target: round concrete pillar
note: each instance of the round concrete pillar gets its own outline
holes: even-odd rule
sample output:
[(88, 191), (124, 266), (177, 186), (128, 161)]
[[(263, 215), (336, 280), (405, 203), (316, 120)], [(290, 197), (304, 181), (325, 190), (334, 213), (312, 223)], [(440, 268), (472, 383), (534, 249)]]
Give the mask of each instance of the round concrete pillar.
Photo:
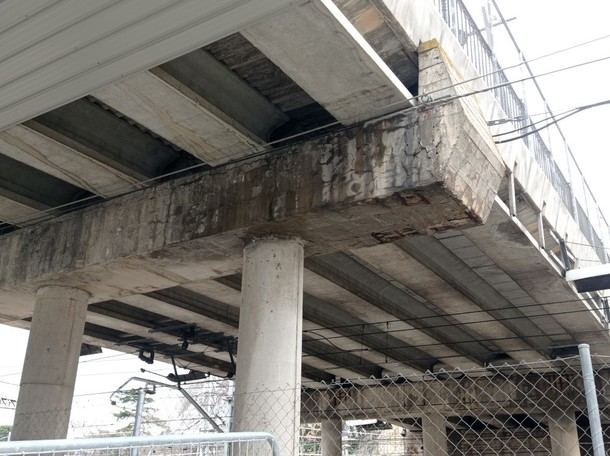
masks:
[(321, 456), (342, 456), (342, 440), (343, 422), (341, 418), (330, 418), (321, 421)]
[(295, 240), (264, 239), (254, 242), (245, 247), (242, 284), (242, 300), (239, 325), (234, 420), (234, 431), (264, 431), (272, 433), (278, 441), (282, 455), (293, 456), (298, 454), (300, 414), (303, 265), (304, 258), (302, 242)]
[(424, 456), (446, 456), (449, 454), (448, 449), (448, 443), (446, 425), (447, 427), (446, 418), (440, 413), (435, 411), (431, 411), (422, 417), (423, 449)]
[(580, 456), (580, 447), (578, 435), (578, 429), (574, 410), (568, 409), (566, 410), (553, 410), (549, 413), (548, 420), (548, 427), (551, 444), (551, 456)]
[(22, 374), (11, 440), (32, 440), (65, 438), (68, 429), (71, 407), (89, 296), (87, 292), (76, 288), (61, 286), (43, 286), (37, 292), (27, 349)]

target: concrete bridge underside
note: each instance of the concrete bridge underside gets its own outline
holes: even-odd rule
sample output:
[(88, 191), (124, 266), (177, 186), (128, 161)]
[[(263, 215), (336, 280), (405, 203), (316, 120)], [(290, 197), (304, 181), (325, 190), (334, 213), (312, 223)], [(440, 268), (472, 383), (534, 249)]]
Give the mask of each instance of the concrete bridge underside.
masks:
[[(244, 246), (294, 240), (305, 250), (285, 255), (298, 271), (276, 283), (278, 289), (303, 287), (294, 349), (303, 349), (290, 381), (327, 382), (340, 378), (361, 379), (389, 374), (414, 374), (446, 368), (471, 368), (506, 359), (533, 361), (550, 357), (578, 343), (589, 342), (599, 354), (609, 354), (607, 321), (595, 295), (579, 295), (562, 277), (558, 235), (576, 229), (558, 199), (546, 194), (544, 219), (537, 207), (539, 194), (513, 164), (521, 149), (500, 150), (493, 142), (487, 108), (453, 88), (461, 73), (447, 37), (439, 42), (422, 40), (389, 1), (305, 1), (284, 7), (260, 0), (258, 13), (246, 8), (234, 22), (226, 9), (217, 35), (165, 42), (166, 56), (137, 55), (132, 68), (111, 66), (63, 75), (83, 82), (67, 86), (60, 81), (35, 95), (43, 108), (36, 112), (30, 98), (16, 99), (0, 109), (0, 215), (5, 233), (0, 239), (0, 321), (29, 329), (42, 302), (70, 301), (69, 313), (46, 314), (47, 321), (83, 320), (70, 329), (87, 343), (176, 361), (181, 366), (222, 376), (233, 375), (245, 357), (240, 317), (268, 293), (247, 281), (267, 264), (257, 256), (250, 271)], [(439, 102), (414, 106), (413, 95), (441, 88)], [(113, 60), (107, 46), (97, 57)], [(75, 376), (74, 359), (62, 359)], [(87, 12), (93, 24), (101, 10)], [(188, 10), (174, 11), (186, 21)], [(56, 286), (72, 291), (62, 297)], [(262, 321), (261, 326), (272, 332), (271, 323)]]

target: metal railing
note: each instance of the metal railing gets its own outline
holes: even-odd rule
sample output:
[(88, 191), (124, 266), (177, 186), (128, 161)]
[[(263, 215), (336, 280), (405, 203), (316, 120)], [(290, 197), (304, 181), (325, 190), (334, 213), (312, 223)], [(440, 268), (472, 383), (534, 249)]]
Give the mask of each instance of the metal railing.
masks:
[[(533, 121), (530, 116), (526, 102), (520, 98), (483, 35), (479, 27), (462, 0), (434, 0), (444, 20), (455, 36), (473, 65), (488, 87), (494, 87), (493, 92), (508, 119), (512, 119), (515, 129), (520, 129), (521, 134), (532, 133), (522, 139), (531, 152), (564, 204), (580, 227), (585, 237), (595, 249), (599, 259), (605, 262), (607, 258), (603, 240), (609, 233), (608, 225), (568, 146), (558, 125), (555, 127), (564, 143), (568, 157), (569, 176), (580, 179), (583, 189), (584, 201), (579, 201), (574, 192), (573, 182), (565, 176), (539, 132), (533, 132), (531, 125)], [(548, 105), (537, 85), (535, 85), (547, 109)], [(597, 220), (597, 229), (592, 220), (592, 213)]]
[(280, 456), (279, 448), (273, 435), (262, 432), (234, 432), (232, 433), (217, 433), (186, 435), (174, 435), (135, 437), (110, 437), (79, 439), (51, 440), (17, 441), (0, 443), (0, 455), (57, 454), (106, 454), (116, 456), (123, 454), (129, 454), (134, 449), (151, 449), (153, 454), (190, 455), (226, 455), (228, 446), (232, 448), (231, 454), (246, 455), (252, 454), (257, 455), (270, 454), (274, 456)]

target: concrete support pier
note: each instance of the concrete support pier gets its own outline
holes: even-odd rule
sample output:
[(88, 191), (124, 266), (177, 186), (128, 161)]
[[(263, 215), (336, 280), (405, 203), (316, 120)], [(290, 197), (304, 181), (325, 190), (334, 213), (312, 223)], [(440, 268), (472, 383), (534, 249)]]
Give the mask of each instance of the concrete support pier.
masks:
[(551, 413), (548, 422), (548, 426), (551, 443), (551, 456), (580, 456), (580, 447), (578, 437), (578, 432), (574, 411), (558, 411), (554, 413)]
[(343, 423), (342, 419), (338, 417), (339, 418), (331, 418), (321, 421), (321, 456), (342, 456), (342, 437)]
[(11, 440), (32, 440), (65, 438), (67, 433), (87, 309), (88, 293), (76, 288), (61, 286), (45, 286), (38, 289), (22, 375)]
[(254, 241), (245, 248), (242, 284), (242, 300), (239, 326), (234, 421), (234, 431), (264, 431), (272, 433), (278, 441), (283, 456), (294, 456), (298, 454), (300, 412), (301, 359), (303, 276), (303, 246), (299, 240), (264, 239)]
[(446, 425), (446, 417), (439, 413), (431, 412), (429, 414), (422, 416), (423, 450), (423, 456), (448, 456), (448, 443)]

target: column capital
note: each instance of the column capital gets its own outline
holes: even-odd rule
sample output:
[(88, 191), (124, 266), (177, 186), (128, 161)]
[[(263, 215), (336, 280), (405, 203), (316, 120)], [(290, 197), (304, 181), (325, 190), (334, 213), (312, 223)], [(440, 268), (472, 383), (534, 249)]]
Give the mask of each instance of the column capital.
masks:
[(298, 243), (302, 246), (305, 246), (305, 241), (300, 237), (288, 234), (284, 235), (272, 234), (268, 234), (266, 235), (248, 235), (243, 238), (244, 248), (248, 248), (254, 245), (266, 242), (287, 242), (292, 241)]
[(43, 284), (36, 289), (36, 295), (39, 297), (51, 296), (60, 298), (73, 297), (79, 300), (87, 300), (91, 298), (91, 293), (81, 288), (64, 284)]

